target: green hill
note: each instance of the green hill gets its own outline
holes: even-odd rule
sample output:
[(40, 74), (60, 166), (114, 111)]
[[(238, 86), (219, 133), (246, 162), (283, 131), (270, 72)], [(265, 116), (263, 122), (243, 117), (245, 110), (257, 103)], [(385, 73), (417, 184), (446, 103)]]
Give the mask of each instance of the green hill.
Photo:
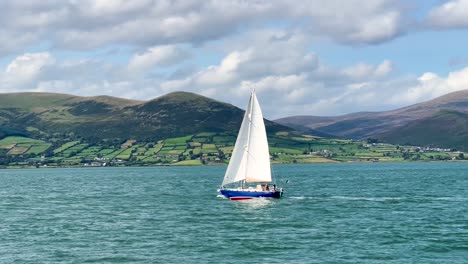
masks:
[[(49, 136), (59, 133), (64, 134), (71, 134), (84, 139), (97, 141), (102, 140), (124, 140), (130, 138), (141, 140), (155, 140), (198, 133), (203, 131), (224, 132), (232, 132), (238, 130), (243, 114), (243, 110), (228, 104), (195, 94), (184, 92), (174, 92), (147, 102), (136, 101), (106, 96), (84, 97), (60, 94), (38, 93), (0, 94), (0, 136), (15, 135), (22, 135), (45, 139)], [(269, 133), (292, 130), (290, 128), (267, 121), (266, 125)]]
[(441, 110), (432, 116), (427, 118), (421, 119), (410, 123), (405, 126), (395, 129), (379, 137), (379, 139), (396, 144), (409, 144), (423, 146), (450, 148), (464, 151), (468, 151), (468, 114), (455, 111), (445, 110)]

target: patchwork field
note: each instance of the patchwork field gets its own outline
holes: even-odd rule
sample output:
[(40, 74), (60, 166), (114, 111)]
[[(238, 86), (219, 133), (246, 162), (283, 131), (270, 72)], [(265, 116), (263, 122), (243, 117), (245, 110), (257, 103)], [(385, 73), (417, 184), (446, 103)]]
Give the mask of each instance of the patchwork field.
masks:
[[(233, 150), (236, 138), (236, 134), (205, 132), (192, 135), (162, 140), (155, 142), (140, 142), (130, 139), (110, 145), (92, 144), (78, 140), (71, 140), (60, 143), (51, 143), (40, 140), (14, 136), (0, 139), (0, 166), (6, 167), (47, 166), (122, 166), (136, 165), (140, 166), (151, 165), (179, 165), (224, 164), (228, 163)], [(371, 144), (360, 141), (321, 138), (292, 132), (279, 132), (268, 137), (272, 163), (312, 163), (335, 162), (370, 162), (452, 160), (465, 160), (465, 153), (461, 152), (445, 150), (431, 150), (413, 146), (400, 146), (378, 143)]]

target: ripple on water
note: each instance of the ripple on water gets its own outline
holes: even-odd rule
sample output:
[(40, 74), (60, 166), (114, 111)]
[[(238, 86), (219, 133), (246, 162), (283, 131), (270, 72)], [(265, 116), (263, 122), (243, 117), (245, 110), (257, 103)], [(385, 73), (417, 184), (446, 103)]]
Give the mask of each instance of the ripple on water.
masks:
[(180, 167), (72, 169), (8, 170), (0, 171), (0, 237), (0, 263), (171, 263), (178, 262), (201, 263), (378, 263), (465, 263), (468, 258), (468, 163), (397, 163), (393, 164), (330, 164), (287, 166), (274, 166), (275, 175), (287, 175), (289, 183), (285, 185), (284, 199), (233, 201), (217, 196), (216, 188), (221, 181), (226, 167)]

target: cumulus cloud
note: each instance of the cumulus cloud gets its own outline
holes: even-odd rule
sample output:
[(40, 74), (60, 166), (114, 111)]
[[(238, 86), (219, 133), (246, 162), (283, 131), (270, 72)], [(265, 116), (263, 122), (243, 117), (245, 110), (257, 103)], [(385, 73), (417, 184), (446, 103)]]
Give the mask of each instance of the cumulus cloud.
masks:
[(468, 67), (457, 71), (450, 72), (447, 77), (443, 77), (431, 72), (427, 72), (418, 77), (416, 83), (406, 88), (401, 93), (397, 93), (391, 97), (391, 101), (397, 104), (411, 104), (434, 98), (448, 93), (466, 89), (468, 89)]
[(196, 0), (174, 1), (155, 1), (145, 0), (125, 1), (121, 0), (115, 1), (96, 0), (74, 1), (45, 0), (40, 2), (16, 1), (0, 1), (0, 9), (5, 11), (0, 18), (1, 27), (0, 34), (0, 42), (0, 49), (5, 53), (17, 51), (26, 46), (37, 42), (46, 41), (57, 47), (75, 50), (91, 49), (116, 44), (129, 45), (148, 48), (153, 46), (189, 43), (193, 45), (226, 37), (243, 30), (247, 27), (263, 27), (273, 20), (311, 29), (314, 34), (325, 36), (342, 43), (361, 44), (378, 43), (392, 39), (404, 33), (405, 11), (392, 1), (386, 0), (354, 0), (346, 1), (332, 0), (328, 1), (308, 0), (295, 3), (286, 0), (270, 1), (265, 0), (253, 1), (206, 1)]
[(441, 29), (446, 28), (468, 28), (468, 16), (466, 10), (468, 10), (468, 0), (454, 0), (445, 3), (432, 9), (427, 16), (426, 21), (430, 26)]
[[(307, 36), (302, 32), (289, 33), (283, 30), (264, 30), (252, 32), (229, 40), (237, 44), (238, 50), (230, 52), (224, 57), (219, 65), (212, 65), (200, 71), (193, 76), (194, 83), (202, 87), (218, 85), (231, 85), (239, 83), (239, 80), (256, 80), (270, 75), (277, 76), (294, 75), (306, 71), (311, 71), (318, 67), (318, 57), (313, 53), (307, 52)], [(251, 41), (245, 43), (245, 39), (250, 39)]]
[(28, 45), (38, 39), (39, 34), (36, 32), (25, 32), (13, 31), (4, 29), (0, 29), (0, 57), (11, 54), (15, 52), (20, 48)]
[(363, 82), (350, 83), (331, 93), (323, 94), (314, 98), (310, 98), (309, 102), (289, 109), (290, 113), (303, 114), (307, 113), (315, 115), (328, 115), (345, 114), (360, 111), (376, 111), (391, 110), (426, 101), (446, 94), (452, 92), (467, 89), (468, 85), (468, 67), (463, 69), (451, 72), (446, 76), (440, 76), (434, 73), (427, 72), (419, 76), (410, 75), (384, 79), (385, 80), (370, 80)]
[(188, 53), (175, 46), (169, 45), (150, 47), (147, 51), (141, 54), (137, 54), (132, 57), (128, 65), (129, 72), (137, 72), (146, 71), (150, 69), (155, 65), (166, 66), (172, 65), (182, 61), (188, 59), (189, 57)]
[[(281, 30), (274, 31), (268, 30), (266, 31), (258, 31), (250, 33), (246, 38), (252, 37), (253, 38), (246, 46), (244, 41), (239, 45), (239, 49), (234, 51), (228, 52), (218, 65), (213, 65), (209, 66), (181, 79), (185, 79), (184, 82), (171, 80), (162, 84), (165, 87), (182, 88), (178, 84), (184, 84), (188, 86), (197, 87), (201, 90), (211, 88), (236, 86), (245, 80), (259, 80), (268, 76), (287, 76), (300, 75), (302, 72), (311, 71), (318, 67), (318, 58), (315, 54), (308, 52), (304, 34), (299, 32), (289, 36), (285, 31)], [(238, 42), (233, 39), (232, 42)]]
[(0, 76), (0, 82), (2, 87), (9, 90), (14, 89), (28, 85), (38, 78), (41, 75), (44, 68), (55, 63), (55, 59), (47, 51), (42, 53), (27, 53), (16, 58), (12, 62), (8, 64), (4, 72)]
[(373, 65), (364, 63), (359, 63), (343, 70), (343, 74), (354, 80), (367, 80), (384, 77), (388, 75), (392, 71), (393, 67), (392, 62), (388, 60), (384, 60), (381, 64), (377, 65)]
[[(267, 117), (278, 117), (295, 114), (327, 114), (342, 113), (356, 108), (356, 102), (361, 107), (366, 107), (364, 94), (377, 86), (376, 83), (388, 79), (393, 69), (393, 62), (385, 60), (376, 65), (364, 63), (360, 63), (344, 68), (331, 67), (320, 61), (318, 55), (310, 52), (307, 45), (307, 36), (302, 32), (289, 33), (281, 30), (252, 31), (251, 41), (239, 43), (233, 38), (229, 42), (237, 44), (238, 50), (227, 53), (221, 60), (219, 64), (209, 66), (196, 72), (177, 79), (173, 79), (161, 82), (161, 86), (164, 91), (187, 90), (211, 96), (217, 99), (233, 103), (243, 108), (250, 89), (255, 88), (259, 95), (261, 101), (266, 102), (263, 107)], [(315, 105), (328, 102), (327, 107), (320, 108)]]
[(385, 0), (365, 1), (354, 0), (342, 1), (338, 0), (322, 1), (305, 1), (295, 6), (295, 13), (310, 19), (310, 26), (312, 31), (320, 33), (342, 43), (359, 44), (366, 44), (379, 43), (390, 40), (406, 32), (405, 27), (408, 23), (404, 11), (398, 3), (394, 1)]
[[(0, 73), (0, 92), (22, 92), (26, 91), (67, 93), (88, 96), (105, 94), (132, 98), (135, 94), (133, 89), (137, 84), (136, 80), (126, 81), (121, 73), (123, 69), (119, 69), (105, 63), (99, 61), (87, 59), (71, 60), (59, 60), (51, 54), (47, 52), (40, 53), (27, 53), (19, 56), (12, 60)], [(126, 87), (121, 84), (127, 83)]]
[[(188, 43), (194, 44), (218, 38), (235, 32), (240, 26), (274, 17), (280, 12), (281, 6), (277, 3), (262, 0), (254, 2), (232, 1), (203, 1), (197, 0), (175, 1), (150, 1), (146, 0), (124, 1), (68, 1), (47, 0), (34, 3), (28, 3), (21, 1), (4, 1), (0, 2), (0, 9), (9, 11), (3, 13), (0, 22), (6, 35), (12, 35), (37, 34), (21, 44), (25, 45), (45, 39), (62, 48), (73, 49), (90, 49), (118, 43), (123, 44), (148, 47), (167, 44)], [(14, 38), (10, 42), (17, 42)]]
[(201, 86), (212, 86), (228, 84), (233, 82), (237, 80), (238, 74), (239, 69), (241, 64), (250, 60), (251, 58), (251, 51), (248, 50), (243, 52), (239, 52), (235, 51), (230, 53), (221, 61), (220, 65), (207, 67), (205, 70), (198, 72), (194, 79), (195, 83)]

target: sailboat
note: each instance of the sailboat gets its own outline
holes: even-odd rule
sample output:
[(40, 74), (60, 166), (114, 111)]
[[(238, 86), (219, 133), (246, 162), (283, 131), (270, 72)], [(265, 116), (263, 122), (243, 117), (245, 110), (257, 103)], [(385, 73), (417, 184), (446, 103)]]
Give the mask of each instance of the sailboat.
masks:
[(230, 162), (227, 169), (221, 186), (219, 190), (220, 194), (232, 200), (242, 200), (256, 198), (281, 198), (283, 194), (283, 189), (278, 187), (272, 183), (269, 149), (264, 121), (260, 106), (254, 90), (252, 90), (249, 101), (238, 135), (231, 157)]

